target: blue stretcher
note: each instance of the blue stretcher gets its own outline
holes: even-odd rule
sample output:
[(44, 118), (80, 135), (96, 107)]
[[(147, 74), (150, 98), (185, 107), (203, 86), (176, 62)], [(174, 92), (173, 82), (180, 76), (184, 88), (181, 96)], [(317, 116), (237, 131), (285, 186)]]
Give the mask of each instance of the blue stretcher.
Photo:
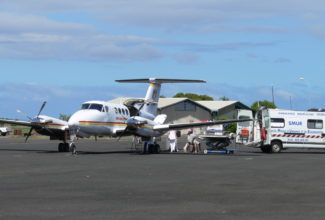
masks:
[(226, 149), (224, 150), (204, 150), (204, 154), (234, 154), (235, 151), (237, 151), (237, 149)]

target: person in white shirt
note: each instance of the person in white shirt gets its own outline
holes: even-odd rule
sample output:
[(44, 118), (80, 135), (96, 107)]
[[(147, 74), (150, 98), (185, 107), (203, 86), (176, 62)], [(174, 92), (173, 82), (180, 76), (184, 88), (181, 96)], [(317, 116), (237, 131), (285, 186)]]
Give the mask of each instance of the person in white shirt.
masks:
[(169, 133), (168, 137), (170, 145), (170, 152), (176, 152), (178, 151), (176, 145), (177, 147), (177, 135), (175, 130), (170, 130)]

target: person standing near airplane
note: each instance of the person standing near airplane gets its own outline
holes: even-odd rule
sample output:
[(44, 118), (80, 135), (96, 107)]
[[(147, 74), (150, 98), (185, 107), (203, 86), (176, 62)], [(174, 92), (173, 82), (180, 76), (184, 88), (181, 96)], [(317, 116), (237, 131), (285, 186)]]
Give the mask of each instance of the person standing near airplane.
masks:
[(168, 137), (170, 145), (170, 150), (171, 154), (172, 152), (176, 152), (178, 151), (176, 145), (177, 147), (177, 135), (176, 130), (170, 130), (169, 133)]

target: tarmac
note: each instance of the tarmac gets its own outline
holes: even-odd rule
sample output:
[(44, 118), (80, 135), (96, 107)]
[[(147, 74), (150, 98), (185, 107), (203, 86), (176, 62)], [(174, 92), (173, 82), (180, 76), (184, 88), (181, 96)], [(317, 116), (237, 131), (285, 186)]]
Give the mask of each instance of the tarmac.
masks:
[[(80, 140), (77, 144), (78, 154), (58, 153), (56, 145), (60, 142), (32, 138), (26, 143), (22, 139), (0, 137), (0, 219), (143, 219), (239, 219), (243, 220), (304, 219), (324, 219), (325, 211), (325, 150), (291, 150), (278, 154), (264, 154), (258, 149), (236, 146), (231, 146), (238, 149), (233, 155), (195, 155), (188, 153), (166, 153), (145, 155), (135, 152), (131, 145), (131, 140), (127, 138), (119, 141), (115, 139), (94, 141), (90, 140)], [(184, 142), (180, 141), (178, 147), (184, 146)]]

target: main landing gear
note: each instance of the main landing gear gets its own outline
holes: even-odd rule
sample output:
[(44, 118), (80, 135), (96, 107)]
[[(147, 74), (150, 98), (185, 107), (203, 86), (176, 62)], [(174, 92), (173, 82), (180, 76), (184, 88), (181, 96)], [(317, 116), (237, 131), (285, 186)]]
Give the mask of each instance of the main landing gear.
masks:
[(144, 144), (143, 153), (145, 154), (149, 153), (147, 154), (159, 154), (161, 152), (160, 145), (156, 143), (149, 142), (145, 142)]
[(76, 145), (73, 143), (60, 143), (58, 146), (58, 151), (61, 152), (71, 152), (72, 154), (76, 154)]

